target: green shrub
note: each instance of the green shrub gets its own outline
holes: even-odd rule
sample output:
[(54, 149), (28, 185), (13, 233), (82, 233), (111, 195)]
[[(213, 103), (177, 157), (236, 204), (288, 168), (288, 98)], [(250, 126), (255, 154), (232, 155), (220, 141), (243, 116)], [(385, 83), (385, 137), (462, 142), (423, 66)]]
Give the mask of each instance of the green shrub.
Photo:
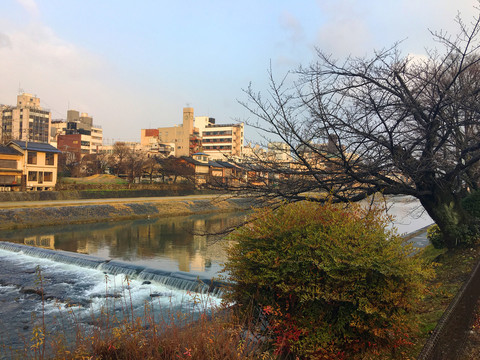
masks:
[[(466, 226), (468, 225), (458, 225), (450, 231), (451, 235), (452, 233), (462, 246), (471, 246), (477, 241), (478, 237), (478, 230), (476, 225)], [(446, 247), (443, 234), (438, 225), (434, 224), (427, 229), (427, 238), (435, 248), (440, 249)]]
[(364, 358), (366, 351), (370, 354), (393, 350), (408, 343), (406, 330), (410, 328), (407, 313), (423, 293), (425, 288), (425, 280), (433, 273), (395, 231), (386, 230), (387, 220), (378, 210), (367, 211), (353, 204), (347, 208), (330, 204), (322, 205), (311, 201), (285, 205), (276, 210), (264, 209), (256, 213), (252, 221), (232, 234), (232, 238), (238, 242), (229, 249), (229, 256), (225, 269), (233, 283), (225, 298), (246, 310), (251, 304), (262, 312), (267, 321), (268, 328), (274, 335), (272, 341), (278, 354), (288, 354), (306, 358)]
[(480, 218), (480, 191), (476, 191), (474, 192), (473, 192), (467, 196), (462, 200), (462, 207), (472, 216), (476, 218)]
[(443, 236), (438, 225), (434, 224), (427, 228), (427, 238), (430, 242), (436, 249), (440, 249), (445, 247), (445, 244), (443, 240)]

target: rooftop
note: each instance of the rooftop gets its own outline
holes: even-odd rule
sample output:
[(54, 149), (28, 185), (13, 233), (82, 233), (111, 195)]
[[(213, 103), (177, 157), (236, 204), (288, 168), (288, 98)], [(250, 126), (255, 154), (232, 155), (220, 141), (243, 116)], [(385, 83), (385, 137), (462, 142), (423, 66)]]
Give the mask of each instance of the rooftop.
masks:
[(14, 144), (21, 148), (23, 150), (28, 150), (44, 152), (61, 153), (61, 151), (51, 145), (46, 143), (34, 142), (30, 142), (30, 140), (27, 144), (25, 141), (16, 140), (12, 140), (9, 144)]
[(11, 147), (6, 146), (4, 145), (0, 145), (0, 154), (16, 155), (20, 155), (21, 156), (23, 154)]

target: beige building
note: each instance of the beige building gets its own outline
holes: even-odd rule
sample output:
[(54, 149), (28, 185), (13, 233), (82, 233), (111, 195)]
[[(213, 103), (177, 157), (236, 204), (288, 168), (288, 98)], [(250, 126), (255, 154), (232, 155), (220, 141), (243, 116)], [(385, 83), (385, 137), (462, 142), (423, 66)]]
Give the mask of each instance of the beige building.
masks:
[(164, 127), (156, 129), (141, 129), (141, 146), (147, 151), (151, 151), (157, 147), (161, 148), (166, 147), (173, 148), (172, 155), (178, 157), (185, 156), (189, 156), (199, 150), (199, 144), (198, 131), (194, 126), (194, 108), (183, 108), (183, 119), (182, 124), (176, 125), (172, 127)]
[(141, 146), (148, 151), (160, 145), (166, 145), (174, 147), (173, 155), (177, 157), (186, 156), (190, 156), (195, 153), (202, 151), (209, 155), (211, 159), (216, 159), (220, 160), (233, 157), (241, 157), (243, 152), (244, 130), (244, 124), (215, 124), (215, 119), (210, 117), (194, 117), (194, 112), (193, 108), (183, 108), (183, 123), (172, 127), (164, 127), (156, 129), (141, 129)]
[(292, 161), (291, 150), (288, 144), (287, 144), (283, 142), (272, 142), (268, 143), (268, 149), (267, 156), (268, 160), (273, 161), (286, 163)]
[(57, 178), (58, 156), (61, 152), (50, 144), (35, 142), (28, 142), (17, 140), (13, 140), (7, 145), (23, 155), (22, 156), (17, 163), (17, 169), (22, 170), (22, 184), (24, 184), (27, 190), (53, 190), (56, 184)]
[(17, 106), (7, 106), (3, 105), (0, 109), (1, 131), (0, 135), (2, 143), (6, 143), (11, 140), (33, 141), (37, 142), (48, 143), (49, 139), (51, 122), (51, 112), (41, 107), (39, 98), (30, 94), (24, 93), (17, 96)]

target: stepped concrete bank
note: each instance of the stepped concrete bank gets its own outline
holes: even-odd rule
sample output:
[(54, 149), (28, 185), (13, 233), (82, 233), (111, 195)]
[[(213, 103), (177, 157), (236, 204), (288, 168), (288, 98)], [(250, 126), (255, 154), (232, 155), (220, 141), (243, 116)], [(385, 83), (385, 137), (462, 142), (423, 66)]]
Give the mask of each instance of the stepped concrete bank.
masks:
[(55, 191), (7, 192), (0, 192), (0, 202), (31, 201), (60, 200), (92, 199), (113, 198), (151, 197), (161, 197), (178, 196), (209, 194), (209, 191), (201, 191), (190, 189), (172, 188), (174, 189), (117, 189), (109, 190), (103, 189), (77, 190)]
[(100, 222), (144, 218), (162, 217), (232, 211), (243, 211), (252, 208), (252, 201), (248, 199), (229, 199), (210, 196), (201, 198), (193, 196), (185, 196), (187, 197), (161, 198), (117, 199), (82, 201), (34, 201), (22, 203), (2, 203), (0, 207), (0, 229), (12, 229), (51, 225)]

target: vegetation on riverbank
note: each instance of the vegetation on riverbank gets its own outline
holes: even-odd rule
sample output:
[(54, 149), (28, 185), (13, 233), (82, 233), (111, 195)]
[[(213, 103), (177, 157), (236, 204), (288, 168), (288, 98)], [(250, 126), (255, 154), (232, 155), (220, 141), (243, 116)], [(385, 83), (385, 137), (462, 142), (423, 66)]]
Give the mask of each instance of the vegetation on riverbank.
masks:
[[(205, 308), (199, 318), (189, 315), (173, 314), (175, 318), (163, 319), (157, 318), (147, 304), (143, 316), (139, 318), (124, 316), (122, 321), (113, 316), (106, 317), (108, 311), (104, 311), (90, 323), (99, 325), (92, 332), (78, 324), (74, 338), (74, 346), (70, 346), (62, 336), (42, 336), (50, 331), (36, 327), (31, 339), (27, 339), (24, 351), (15, 354), (16, 358), (27, 358), (45, 359), (50, 358), (81, 359), (134, 359), (138, 358), (167, 359), (284, 359), (286, 354), (280, 355), (274, 343), (280, 334), (265, 321), (267, 313), (278, 309), (266, 307), (261, 315), (254, 311), (240, 312), (226, 305), (209, 310)], [(480, 255), (480, 249), (476, 245), (469, 248), (461, 248), (453, 250), (435, 249), (430, 245), (417, 257), (426, 264), (435, 264), (434, 269), (437, 277), (428, 280), (423, 284), (428, 290), (423, 298), (416, 302), (405, 321), (412, 325), (405, 336), (402, 350), (384, 352), (380, 357), (372, 352), (366, 358), (415, 359), (435, 327), (439, 319), (463, 283), (469, 276), (470, 272)], [(340, 360), (342, 355), (337, 353), (334, 357), (323, 353), (321, 359), (335, 358)], [(41, 346), (45, 345), (45, 352), (40, 352)], [(199, 297), (195, 295), (192, 301), (198, 301)], [(289, 225), (283, 221), (282, 226)], [(128, 305), (124, 311), (128, 313)]]

